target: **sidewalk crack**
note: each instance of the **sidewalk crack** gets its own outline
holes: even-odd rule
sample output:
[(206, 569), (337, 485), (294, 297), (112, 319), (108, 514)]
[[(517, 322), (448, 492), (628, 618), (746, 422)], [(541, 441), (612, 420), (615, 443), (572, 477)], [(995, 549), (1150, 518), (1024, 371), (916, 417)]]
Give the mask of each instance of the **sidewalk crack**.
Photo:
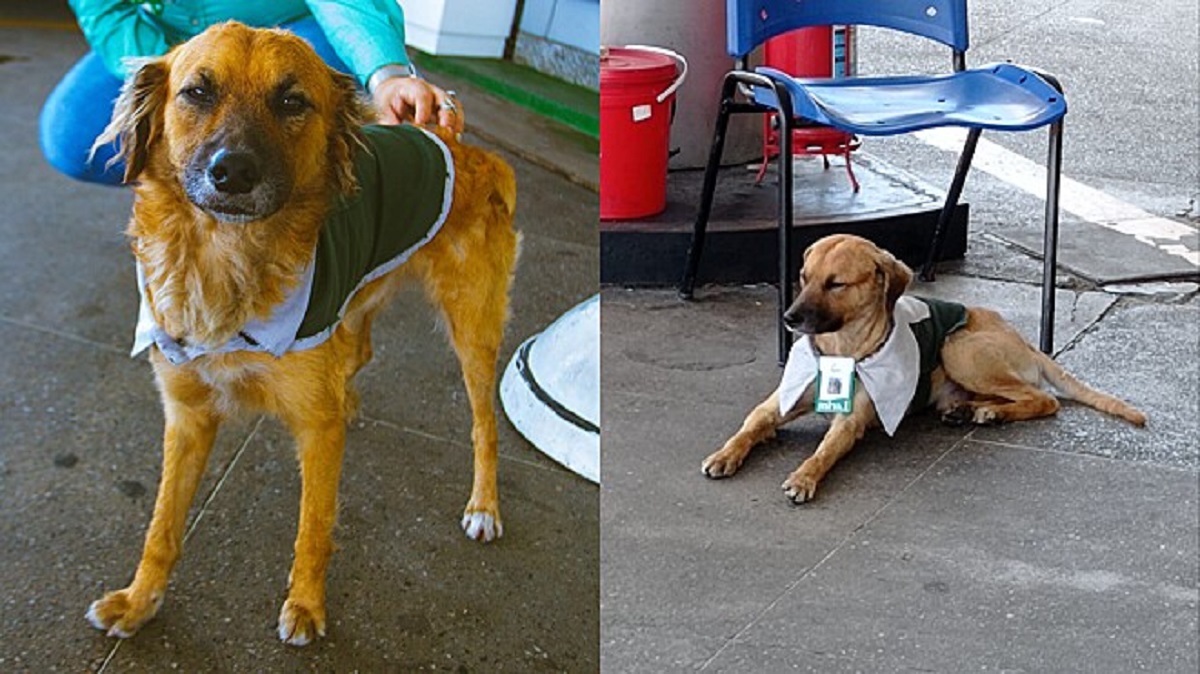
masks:
[(231, 474), (239, 460), (247, 449), (252, 439), (256, 436), (266, 417), (260, 416), (256, 421), (253, 427), (223, 469), (215, 484), (206, 496), (195, 516), (184, 535), (184, 543), (186, 544), (193, 534), (227, 479)]
[[(260, 416), (251, 430), (223, 469), (216, 483), (206, 496), (195, 517), (189, 525), (183, 540), (185, 545), (196, 530), (205, 513), (237, 463), (248, 447), (250, 442), (258, 432), (265, 418)], [(124, 640), (118, 639), (96, 671), (99, 674), (104, 673), (119, 651)]]
[(6, 316), (0, 316), (0, 322), (15, 327), (29, 330), (91, 347), (118, 354), (127, 355), (128, 349), (117, 347), (69, 332), (36, 324)]

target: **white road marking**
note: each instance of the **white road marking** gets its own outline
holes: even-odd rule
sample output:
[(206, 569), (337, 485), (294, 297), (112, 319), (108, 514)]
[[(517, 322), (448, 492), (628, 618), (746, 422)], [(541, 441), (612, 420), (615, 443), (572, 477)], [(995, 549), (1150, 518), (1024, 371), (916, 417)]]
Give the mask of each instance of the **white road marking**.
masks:
[[(1194, 248), (1197, 235), (1196, 229), (1185, 224), (1155, 215), (1063, 175), (1060, 184), (1060, 208), (1086, 221), (1129, 236), (1164, 253), (1178, 257), (1194, 265), (1200, 265), (1200, 251)], [(971, 168), (981, 170), (1040, 199), (1044, 199), (1046, 191), (1046, 173), (1044, 165), (1029, 160), (981, 137)], [(921, 140), (940, 149), (959, 153), (965, 141), (967, 130), (955, 126), (921, 131), (914, 134)]]

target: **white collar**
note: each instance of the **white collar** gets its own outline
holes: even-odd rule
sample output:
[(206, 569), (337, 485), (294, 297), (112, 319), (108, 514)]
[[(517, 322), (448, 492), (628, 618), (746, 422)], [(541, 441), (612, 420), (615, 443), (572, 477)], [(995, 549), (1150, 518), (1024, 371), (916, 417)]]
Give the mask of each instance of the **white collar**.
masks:
[[(918, 385), (920, 366), (920, 351), (910, 325), (929, 318), (930, 312), (927, 304), (910, 296), (901, 296), (893, 312), (894, 327), (882, 347), (866, 359), (856, 363), (855, 371), (871, 399), (884, 430), (891, 436), (909, 408)], [(808, 335), (803, 335), (793, 346), (789, 355), (778, 391), (780, 403), (780, 414), (785, 415), (795, 407), (816, 376), (818, 354)]]
[(275, 306), (270, 316), (265, 320), (252, 319), (245, 324), (236, 336), (224, 344), (214, 347), (204, 345), (181, 343), (166, 333), (156, 322), (145, 290), (146, 284), (143, 268), (139, 260), (136, 265), (138, 287), (141, 298), (139, 313), (131, 356), (136, 356), (152, 344), (156, 344), (171, 363), (177, 365), (190, 361), (205, 354), (238, 351), (252, 351), (267, 352), (279, 357), (289, 350), (296, 341), (296, 336), (305, 316), (311, 294), (315, 265), (311, 260), (298, 284), (289, 291), (283, 302)]

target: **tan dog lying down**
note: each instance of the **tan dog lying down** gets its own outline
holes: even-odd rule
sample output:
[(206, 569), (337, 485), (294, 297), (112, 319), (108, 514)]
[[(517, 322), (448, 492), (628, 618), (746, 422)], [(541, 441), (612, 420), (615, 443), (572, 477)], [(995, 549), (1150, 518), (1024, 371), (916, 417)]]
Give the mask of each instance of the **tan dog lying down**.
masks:
[(1060, 402), (1040, 387), (1045, 382), (1067, 397), (1143, 427), (1147, 417), (1124, 402), (1083, 385), (1049, 357), (1034, 348), (994, 311), (902, 296), (913, 277), (908, 267), (864, 238), (838, 234), (817, 241), (805, 252), (798, 296), (783, 318), (789, 330), (803, 335), (790, 354), (780, 388), (750, 413), (739, 431), (702, 463), (702, 473), (711, 478), (733, 476), (754, 446), (774, 436), (777, 427), (811, 411), (820, 390), (817, 356), (852, 357), (859, 385), (853, 390), (851, 412), (837, 414), (814, 454), (789, 476), (781, 487), (795, 504), (813, 499), (819, 481), (870, 427), (882, 424), (890, 435), (905, 412), (933, 404), (948, 423), (992, 424), (1054, 415)]
[(141, 560), (130, 585), (93, 603), (87, 618), (111, 636), (128, 637), (157, 613), (182, 546), (186, 518), (221, 420), (244, 411), (265, 412), (279, 417), (295, 436), (302, 480), (300, 513), (288, 594), (278, 620), (279, 637), (298, 646), (326, 633), (325, 591), (347, 422), (358, 404), (351, 379), (372, 357), (370, 332), (373, 319), (405, 280), (421, 283), (440, 312), (460, 362), (473, 417), (474, 482), (461, 524), (469, 536), (486, 542), (502, 534), (497, 492), (496, 361), (508, 309), (508, 290), (519, 244), (512, 228), (516, 183), (511, 169), (496, 156), (458, 143), (450, 132), (430, 133), (414, 127), (363, 127), (370, 115), (353, 79), (329, 69), (304, 41), (286, 32), (229, 23), (213, 27), (162, 57), (143, 64), (126, 84), (102, 143), (119, 137), (128, 182), (134, 182), (135, 202), (129, 228), (143, 294), (137, 349), (149, 348), (166, 420), (162, 477)]

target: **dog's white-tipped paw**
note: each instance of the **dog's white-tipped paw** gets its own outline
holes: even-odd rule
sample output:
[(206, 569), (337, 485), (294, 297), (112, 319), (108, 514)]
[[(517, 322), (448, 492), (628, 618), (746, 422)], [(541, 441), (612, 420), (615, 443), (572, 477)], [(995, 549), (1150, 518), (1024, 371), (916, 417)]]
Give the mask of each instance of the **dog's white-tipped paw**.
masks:
[(503, 536), (503, 526), (499, 518), (485, 512), (469, 512), (464, 514), (462, 521), (462, 527), (466, 535), (471, 539), (486, 543)]
[(707, 457), (702, 463), (701, 468), (702, 474), (709, 478), (716, 479), (732, 476), (737, 472), (741, 464), (741, 459), (731, 456), (723, 451), (719, 451)]
[(280, 640), (289, 645), (296, 646), (306, 646), (310, 641), (308, 634), (302, 632), (296, 633), (290, 632), (290, 627), (281, 622), (278, 627), (278, 633)]
[(162, 592), (154, 592), (148, 595), (132, 593), (128, 588), (110, 593), (90, 604), (85, 617), (90, 624), (110, 637), (125, 639), (132, 637), (138, 629), (156, 614), (162, 603), (164, 596)]
[(105, 624), (99, 613), (101, 601), (98, 600), (91, 603), (85, 616), (88, 621), (94, 628), (105, 632), (106, 636), (124, 639), (129, 639), (133, 634), (121, 628), (114, 624), (110, 626)]
[(793, 474), (780, 486), (785, 494), (794, 504), (799, 505), (809, 502), (815, 497), (817, 486), (817, 482), (803, 475)]
[(106, 628), (101, 621), (97, 613), (97, 602), (95, 601), (90, 604), (85, 616), (88, 621), (95, 629), (102, 630), (106, 629)]
[(323, 609), (314, 609), (306, 607), (294, 600), (289, 599), (284, 604), (281, 610), (278, 627), (278, 633), (280, 640), (289, 645), (301, 647), (306, 645), (318, 637), (324, 637), (326, 633)]

